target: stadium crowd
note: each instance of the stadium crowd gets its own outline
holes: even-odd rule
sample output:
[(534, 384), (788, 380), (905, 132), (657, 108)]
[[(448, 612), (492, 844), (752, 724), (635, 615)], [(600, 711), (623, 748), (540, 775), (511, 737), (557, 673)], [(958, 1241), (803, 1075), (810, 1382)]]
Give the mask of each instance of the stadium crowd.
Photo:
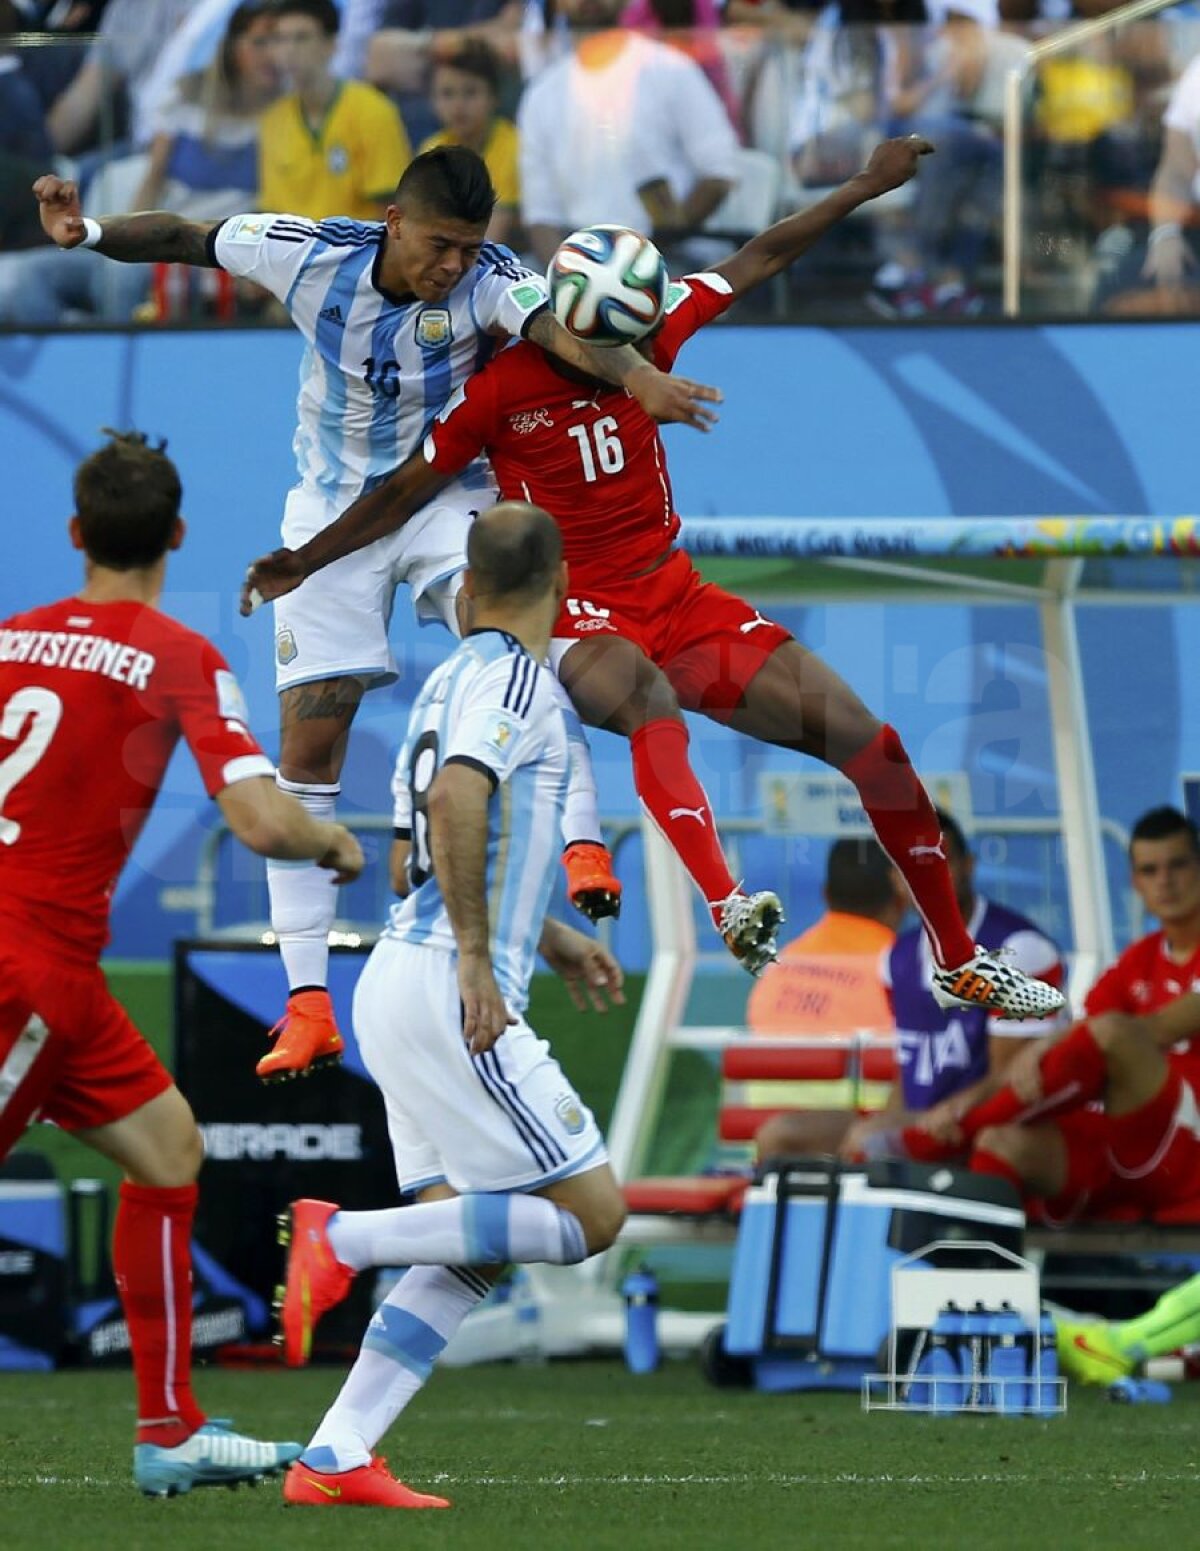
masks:
[[(257, 207), (313, 217), (379, 215), (410, 156), (435, 144), (465, 144), (485, 157), (500, 197), (489, 235), (542, 264), (569, 229), (601, 219), (650, 231), (679, 269), (711, 262), (777, 214), (811, 203), (855, 170), (880, 136), (919, 132), (939, 146), (922, 179), (848, 223), (833, 245), (751, 305), (787, 316), (971, 317), (998, 310), (1005, 76), (1024, 61), (1030, 42), (1075, 19), (1114, 8), (1108, 0), (605, 0), (10, 0), (0, 0), (0, 133), (0, 326), (272, 315), (270, 300), (254, 289), (140, 270), (117, 274), (47, 250), (27, 191), (46, 169), (78, 179), (93, 210), (159, 207), (206, 220)], [(1037, 66), (1027, 123), (1025, 304), (1039, 311), (1190, 312), (1199, 296), (1189, 226), (1199, 191), (1195, 24), (1170, 14), (1090, 40)]]

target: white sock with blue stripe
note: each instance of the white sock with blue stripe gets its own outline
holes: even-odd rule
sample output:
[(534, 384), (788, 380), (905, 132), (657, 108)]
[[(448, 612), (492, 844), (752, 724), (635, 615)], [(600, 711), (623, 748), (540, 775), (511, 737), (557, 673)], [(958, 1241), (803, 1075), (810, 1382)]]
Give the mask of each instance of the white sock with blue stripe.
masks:
[(549, 677), (566, 725), (569, 759), (568, 781), (561, 823), (563, 847), (579, 842), (603, 843), (598, 808), (598, 798), (589, 745), (582, 723), (574, 706), (557, 677), (550, 673)]
[(573, 1213), (537, 1195), (479, 1193), (392, 1209), (357, 1212), (338, 1211), (330, 1220), (327, 1231), (335, 1256), (356, 1271), (371, 1266), (408, 1265), (473, 1265), (519, 1263), (577, 1264), (588, 1256), (583, 1229)]
[(465, 1318), (490, 1290), (487, 1283), (464, 1267), (418, 1266), (407, 1271), (380, 1305), (368, 1326), (358, 1357), (341, 1390), (301, 1457), (305, 1466), (317, 1472), (338, 1473), (368, 1465), (378, 1443), (410, 1400), (424, 1385), (438, 1356)]
[[(271, 919), (290, 988), (328, 985), (328, 937), (336, 916), (338, 892), (332, 873), (313, 862), (267, 860), (266, 867)], [(276, 783), (280, 789), (296, 797), (315, 819), (333, 821), (340, 784), (316, 785), (291, 782), (277, 774)]]

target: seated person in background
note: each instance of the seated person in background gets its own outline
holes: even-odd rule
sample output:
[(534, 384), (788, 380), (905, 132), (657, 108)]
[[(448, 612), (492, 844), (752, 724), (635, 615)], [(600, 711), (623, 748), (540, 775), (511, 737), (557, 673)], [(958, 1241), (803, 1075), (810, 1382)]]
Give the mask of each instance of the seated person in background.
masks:
[(746, 1024), (754, 1033), (778, 1035), (844, 1034), (862, 1030), (892, 1030), (892, 1016), (878, 972), (879, 959), (891, 949), (910, 900), (899, 874), (874, 838), (839, 838), (829, 849), (823, 893), (828, 910), (816, 923), (782, 949), (778, 962), (768, 967), (754, 985), (747, 1004)]
[(896, 262), (879, 276), (871, 301), (876, 310), (895, 316), (977, 314), (984, 306), (975, 284), (978, 268), (999, 233), (1002, 211), (1004, 83), (1009, 71), (1021, 64), (1029, 48), (1025, 40), (1000, 29), (997, 0), (940, 0), (932, 10), (938, 26), (928, 46), (909, 55), (916, 77), (894, 92), (890, 110), (905, 128), (934, 139), (938, 146), (937, 168), (931, 180), (922, 180), (911, 213), (910, 242), (898, 244)]
[(0, 0), (0, 250), (12, 250), (38, 245), (44, 240), (39, 227), (31, 224), (27, 188), (53, 154), (39, 91), (26, 66), (34, 50), (4, 47), (2, 40), (25, 29), (24, 19), (11, 0)]
[[(138, 210), (165, 209), (194, 220), (217, 220), (240, 211), (257, 199), (258, 124), (263, 109), (277, 93), (277, 79), (270, 51), (274, 21), (256, 0), (246, 0), (231, 13), (220, 48), (206, 72), (181, 78), (159, 115), (142, 184), (131, 204)], [(57, 324), (72, 310), (90, 320), (127, 322), (150, 288), (152, 266), (101, 266), (87, 262), (87, 254), (45, 245), (29, 252), (0, 258), (0, 322), (15, 326)]]
[(107, 0), (94, 45), (67, 86), (54, 100), (48, 112), (48, 126), (55, 149), (73, 155), (97, 146), (116, 118), (118, 135), (139, 149), (147, 145), (153, 133), (153, 102), (144, 97), (144, 89), (151, 82), (162, 48), (198, 0)]
[[(829, 848), (823, 894), (828, 909), (821, 918), (782, 950), (778, 961), (765, 969), (749, 996), (745, 1022), (754, 1035), (815, 1037), (891, 1031), (893, 1018), (878, 972), (879, 958), (889, 950), (911, 901), (901, 876), (875, 839), (842, 837)], [(856, 1101), (856, 1089), (849, 1079), (837, 1081), (751, 1084), (745, 1100), (749, 1105), (802, 1103), (810, 1108), (845, 1108)], [(859, 1088), (857, 1099), (865, 1108), (870, 1104)]]
[(348, 35), (346, 52), (339, 51), (336, 67), (341, 74), (361, 76), (394, 98), (414, 143), (436, 131), (436, 120), (429, 98), (431, 71), (439, 63), (454, 56), (468, 40), (486, 42), (500, 53), (506, 64), (516, 64), (518, 35), (524, 8), (522, 0), (344, 0), (342, 32)]
[(512, 122), (499, 114), (500, 62), (494, 50), (482, 40), (467, 40), (454, 54), (435, 65), (429, 97), (442, 128), (420, 144), (421, 153), (445, 145), (462, 145), (477, 152), (485, 162), (498, 197), (486, 235), (488, 241), (511, 245), (512, 233), (519, 214), (520, 196), (517, 129)]
[(621, 0), (559, 0), (558, 10), (573, 28), (573, 52), (547, 67), (528, 85), (520, 105), (522, 215), (535, 256), (545, 265), (570, 230), (599, 221), (645, 229), (648, 218), (658, 239), (697, 231), (725, 197), (736, 178), (738, 143), (722, 103), (698, 65), (673, 47), (615, 26)]
[(1095, 303), (1098, 310), (1126, 314), (1200, 312), (1200, 246), (1195, 235), (1200, 217), (1200, 56), (1193, 60), (1175, 86), (1163, 117), (1163, 148), (1149, 195), (1149, 231), (1144, 241), (1134, 245), (1110, 277), (1100, 286)]
[[(883, 979), (890, 995), (896, 1034), (899, 1077), (883, 1110), (864, 1117), (847, 1110), (802, 1110), (772, 1118), (755, 1138), (759, 1156), (832, 1152), (850, 1160), (861, 1156), (916, 1155), (905, 1140), (911, 1133), (931, 1144), (926, 1125), (939, 1133), (980, 1101), (1002, 1088), (1007, 1068), (1022, 1047), (1046, 1032), (1048, 1020), (1025, 1022), (998, 1018), (981, 1009), (939, 1008), (932, 993), (933, 962), (925, 932), (919, 926), (901, 934), (882, 962)], [(974, 862), (962, 830), (950, 813), (937, 809), (958, 903), (971, 938), (983, 947), (1006, 953), (1022, 972), (1060, 987), (1064, 968), (1058, 948), (1029, 919), (974, 892)]]
[(1088, 993), (1085, 1020), (1019, 1055), (1007, 1075), (1007, 1086), (936, 1135), (905, 1132), (906, 1148), (925, 1161), (934, 1161), (969, 1150), (972, 1169), (1009, 1179), (1026, 1196), (1042, 1199), (1046, 1219), (1055, 1222), (1118, 1210), (1144, 1213), (1200, 1199), (1200, 903), (1200, 833), (1180, 811), (1163, 806), (1142, 816), (1131, 831), (1130, 861), (1134, 890), (1162, 926), (1131, 944)]
[(719, 0), (629, 0), (619, 18), (620, 26), (662, 36), (663, 40), (687, 55), (701, 68), (722, 101), (735, 132), (742, 135), (741, 107), (720, 43), (722, 12)]
[(340, 14), (334, 0), (278, 0), (273, 7), (275, 63), (291, 90), (263, 115), (260, 134), (259, 207), (319, 220), (336, 215), (358, 220), (381, 219), (397, 183), (411, 159), (411, 148), (397, 109), (380, 92), (363, 82), (339, 80), (332, 71)]

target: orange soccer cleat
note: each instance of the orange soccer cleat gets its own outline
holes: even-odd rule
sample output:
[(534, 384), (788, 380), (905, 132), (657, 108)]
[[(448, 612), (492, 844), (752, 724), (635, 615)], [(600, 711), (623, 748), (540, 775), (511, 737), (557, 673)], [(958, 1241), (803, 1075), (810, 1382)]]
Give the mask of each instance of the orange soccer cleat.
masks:
[(569, 845), (563, 853), (562, 861), (567, 875), (567, 891), (571, 904), (593, 922), (609, 916), (616, 918), (620, 914), (622, 886), (614, 874), (611, 854), (605, 846), (596, 842), (577, 841)]
[(298, 1077), (340, 1061), (344, 1045), (336, 1024), (330, 995), (325, 989), (311, 989), (290, 994), (284, 1016), (270, 1031), (267, 1037), (275, 1041), (273, 1049), (257, 1063), (256, 1074), (264, 1082), (280, 1081)]
[(305, 1366), (311, 1358), (313, 1332), (322, 1315), (346, 1297), (357, 1273), (336, 1258), (327, 1233), (329, 1219), (340, 1209), (334, 1203), (302, 1198), (279, 1216), (279, 1242), (288, 1248), (286, 1282), (277, 1289), (275, 1309), (281, 1328), (276, 1340), (282, 1347), (287, 1366)]
[(324, 1473), (309, 1469), (300, 1460), (293, 1464), (285, 1477), (283, 1490), (284, 1504), (322, 1507), (355, 1506), (409, 1509), (429, 1509), (450, 1508), (450, 1501), (440, 1497), (416, 1492), (391, 1476), (383, 1457), (374, 1457), (369, 1465), (338, 1473)]

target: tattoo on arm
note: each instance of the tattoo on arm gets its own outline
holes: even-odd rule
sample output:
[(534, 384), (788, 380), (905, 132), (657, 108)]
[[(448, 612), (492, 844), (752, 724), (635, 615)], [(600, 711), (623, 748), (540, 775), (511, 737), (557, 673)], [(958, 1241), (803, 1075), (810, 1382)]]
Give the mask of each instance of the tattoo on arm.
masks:
[(101, 222), (103, 234), (95, 250), (112, 259), (125, 262), (172, 262), (203, 267), (213, 267), (207, 248), (208, 235), (219, 223), (194, 223), (170, 212), (154, 211), (106, 218)]
[(616, 347), (595, 347), (582, 343), (560, 325), (549, 310), (545, 309), (534, 318), (526, 331), (525, 337), (573, 367), (602, 382), (615, 386), (623, 386), (633, 371), (652, 365), (634, 347), (627, 345)]

